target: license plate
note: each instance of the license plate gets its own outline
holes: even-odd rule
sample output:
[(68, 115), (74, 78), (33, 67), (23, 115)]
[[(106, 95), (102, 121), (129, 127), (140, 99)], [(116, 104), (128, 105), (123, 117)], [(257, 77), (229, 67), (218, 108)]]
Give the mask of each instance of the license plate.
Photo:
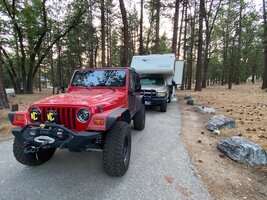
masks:
[(145, 105), (151, 105), (151, 102), (149, 101), (145, 101)]

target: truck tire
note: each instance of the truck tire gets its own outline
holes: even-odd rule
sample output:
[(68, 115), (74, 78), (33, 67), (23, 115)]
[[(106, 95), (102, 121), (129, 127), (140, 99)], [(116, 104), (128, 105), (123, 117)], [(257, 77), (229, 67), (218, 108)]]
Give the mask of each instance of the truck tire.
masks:
[(42, 164), (48, 161), (54, 155), (56, 148), (42, 149), (41, 147), (37, 153), (25, 153), (24, 150), (23, 144), (17, 139), (15, 137), (13, 145), (13, 153), (16, 160), (22, 164), (30, 166), (37, 166)]
[(166, 112), (167, 110), (167, 101), (163, 102), (160, 106), (160, 111), (162, 112)]
[(128, 123), (122, 121), (118, 121), (113, 124), (113, 125), (108, 131), (106, 137), (104, 145), (103, 154), (103, 161), (104, 171), (108, 174), (112, 176), (123, 176), (126, 172), (128, 168), (130, 160), (131, 150), (131, 132)]
[(139, 130), (143, 130), (145, 127), (145, 120), (146, 116), (145, 107), (142, 103), (140, 110), (135, 114), (133, 119), (134, 125), (134, 129)]
[(170, 103), (171, 103), (171, 95), (169, 95), (167, 102)]

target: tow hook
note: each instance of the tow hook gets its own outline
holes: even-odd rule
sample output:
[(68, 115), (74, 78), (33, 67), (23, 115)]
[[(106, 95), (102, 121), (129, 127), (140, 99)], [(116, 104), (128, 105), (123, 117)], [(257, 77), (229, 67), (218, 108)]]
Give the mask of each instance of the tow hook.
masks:
[(40, 148), (45, 147), (47, 147), (47, 144), (50, 142), (46, 141), (43, 141), (40, 146), (33, 146), (29, 144), (25, 146), (24, 151), (24, 153), (28, 154), (31, 153), (37, 153), (38, 152)]

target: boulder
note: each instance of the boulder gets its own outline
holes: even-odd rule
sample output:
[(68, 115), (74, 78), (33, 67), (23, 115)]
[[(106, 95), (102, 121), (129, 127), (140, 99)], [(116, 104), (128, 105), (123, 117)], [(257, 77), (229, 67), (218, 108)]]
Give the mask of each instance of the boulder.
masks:
[(214, 108), (211, 107), (197, 106), (195, 108), (197, 112), (205, 114), (214, 114), (216, 112)]
[(242, 137), (236, 136), (234, 136), (229, 138), (219, 141), (217, 147), (220, 151), (233, 160), (239, 163), (245, 164), (251, 166), (262, 166), (267, 165), (267, 154), (265, 150), (258, 145), (253, 142), (246, 139)]
[(211, 118), (205, 126), (206, 129), (210, 131), (212, 131), (224, 128), (234, 128), (236, 127), (236, 123), (234, 119), (228, 118), (222, 115), (214, 115), (216, 116), (212, 116)]
[(187, 105), (194, 105), (195, 104), (195, 100), (192, 98), (191, 98), (187, 100)]

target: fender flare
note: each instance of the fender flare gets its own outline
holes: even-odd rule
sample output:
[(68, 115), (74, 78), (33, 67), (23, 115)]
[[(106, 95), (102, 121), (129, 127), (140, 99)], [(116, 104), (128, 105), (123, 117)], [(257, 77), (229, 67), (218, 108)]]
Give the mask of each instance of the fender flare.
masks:
[(144, 96), (137, 96), (136, 101), (136, 112), (138, 112), (141, 108), (142, 104), (144, 104), (143, 97)]
[(117, 122), (118, 117), (122, 117), (124, 121), (128, 123), (129, 124), (131, 123), (131, 119), (130, 112), (128, 108), (120, 108), (118, 109), (117, 109), (108, 115), (106, 119), (106, 125), (105, 129), (107, 130), (113, 125), (116, 120)]

